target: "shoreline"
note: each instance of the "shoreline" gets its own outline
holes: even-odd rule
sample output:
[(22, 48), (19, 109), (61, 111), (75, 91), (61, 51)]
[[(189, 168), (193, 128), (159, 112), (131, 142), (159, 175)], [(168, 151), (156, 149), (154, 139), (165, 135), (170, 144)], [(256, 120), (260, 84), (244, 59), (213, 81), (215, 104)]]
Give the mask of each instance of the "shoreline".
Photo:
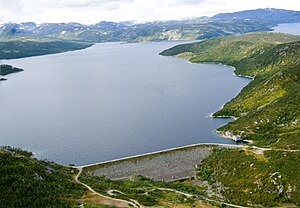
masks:
[[(191, 58), (187, 61), (191, 64), (216, 64), (232, 68), (233, 69), (232, 74), (236, 77), (248, 79), (252, 80), (250, 82), (255, 79), (255, 77), (240, 75), (239, 75), (235, 73), (236, 69), (234, 66), (228, 65), (218, 62), (194, 62), (190, 61), (191, 59)], [(227, 101), (216, 111), (212, 113), (207, 116), (209, 118), (230, 119), (234, 120), (234, 121), (238, 119), (238, 117), (230, 116), (214, 116), (213, 114), (223, 109), (226, 103), (230, 102), (231, 101)], [(233, 135), (231, 132), (232, 135), (225, 135), (225, 132), (219, 131), (216, 128), (215, 132), (223, 138), (232, 140), (236, 142), (244, 142), (243, 138), (242, 140), (241, 138), (237, 140), (235, 137), (237, 135)], [(249, 140), (245, 140), (246, 143), (253, 143), (253, 141)], [(244, 86), (240, 91), (240, 93), (243, 88), (244, 90)], [(245, 86), (246, 87), (249, 83)], [(235, 96), (236, 97), (239, 93)], [(226, 125), (225, 123), (223, 126)], [(178, 57), (177, 54), (176, 57)], [(179, 58), (181, 58), (180, 56)], [(238, 136), (240, 137), (240, 135)]]
[(61, 52), (48, 53), (35, 55), (31, 55), (22, 57), (3, 59), (0, 58), (0, 61), (5, 62), (9, 62), (11, 61), (23, 59), (30, 58), (45, 56), (49, 56), (59, 54), (65, 53), (69, 53), (78, 51), (85, 50), (89, 48), (94, 46), (96, 44), (94, 43), (90, 43), (90, 45), (88, 45), (85, 47), (77, 49), (72, 50), (60, 51)]

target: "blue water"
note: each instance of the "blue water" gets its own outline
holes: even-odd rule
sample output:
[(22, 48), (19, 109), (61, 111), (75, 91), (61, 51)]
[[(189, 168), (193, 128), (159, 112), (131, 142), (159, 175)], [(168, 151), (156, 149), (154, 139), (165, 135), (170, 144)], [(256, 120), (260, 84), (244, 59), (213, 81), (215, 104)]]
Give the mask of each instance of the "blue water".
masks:
[(7, 76), (8, 81), (0, 83), (0, 145), (9, 145), (29, 150), (37, 153), (39, 158), (46, 158), (64, 164), (73, 163), (79, 165), (102, 161), (196, 143), (232, 143), (232, 141), (220, 137), (214, 133), (215, 129), (229, 121), (228, 119), (214, 119), (206, 117), (221, 107), (224, 103), (232, 98), (248, 83), (249, 79), (235, 77), (232, 73), (232, 68), (227, 66), (210, 64), (191, 64), (187, 61), (172, 57), (158, 56), (159, 52), (180, 42), (161, 42), (159, 43), (139, 43), (131, 44), (109, 43), (99, 44), (84, 50), (44, 56), (5, 61), (3, 62), (25, 69), (24, 72)]
[(300, 23), (288, 23), (284, 24), (280, 24), (272, 29), (274, 29), (274, 32), (279, 32), (292, 34), (296, 35), (300, 35)]

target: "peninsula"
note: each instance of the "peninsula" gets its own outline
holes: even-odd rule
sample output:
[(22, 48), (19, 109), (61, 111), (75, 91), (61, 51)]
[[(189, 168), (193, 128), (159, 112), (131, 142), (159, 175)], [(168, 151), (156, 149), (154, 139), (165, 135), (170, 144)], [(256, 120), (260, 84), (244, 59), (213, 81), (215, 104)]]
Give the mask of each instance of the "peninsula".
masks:
[(2, 76), (3, 76), (13, 73), (22, 72), (23, 70), (24, 69), (17, 68), (10, 65), (5, 64), (1, 65), (0, 64), (0, 81), (4, 81), (8, 79), (1, 77)]
[(230, 201), (240, 205), (249, 206), (276, 206), (286, 204), (300, 205), (299, 193), (300, 187), (298, 173), (300, 169), (299, 163), (300, 135), (300, 110), (299, 106), (300, 100), (300, 36), (277, 33), (250, 33), (240, 36), (222, 37), (211, 39), (201, 42), (176, 46), (161, 53), (160, 55), (186, 57), (193, 63), (203, 63), (210, 62), (226, 64), (235, 67), (235, 74), (242, 76), (249, 76), (254, 78), (237, 96), (223, 106), (224, 107), (212, 115), (216, 117), (221, 116), (233, 117), (237, 119), (219, 128), (218, 132), (224, 134), (239, 135), (242, 139), (251, 140), (250, 148), (257, 146), (273, 149), (265, 153), (259, 154), (247, 151), (219, 149), (202, 162), (198, 168), (200, 180), (208, 181), (209, 187), (215, 187), (215, 191)]

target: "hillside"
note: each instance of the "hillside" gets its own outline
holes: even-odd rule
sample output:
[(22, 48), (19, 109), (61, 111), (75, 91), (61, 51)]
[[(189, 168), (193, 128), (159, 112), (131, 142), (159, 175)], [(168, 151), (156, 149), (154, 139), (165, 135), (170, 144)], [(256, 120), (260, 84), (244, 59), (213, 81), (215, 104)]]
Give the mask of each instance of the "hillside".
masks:
[(207, 192), (224, 201), (241, 206), (252, 207), (300, 207), (300, 180), (299, 176), (300, 164), (300, 156), (299, 151), (292, 151), (275, 149), (271, 150), (259, 151), (250, 148), (244, 149), (226, 149), (214, 149), (211, 155), (199, 164), (196, 170), (198, 180), (202, 181), (201, 184), (205, 184)]
[(300, 13), (299, 11), (295, 11), (279, 9), (267, 8), (268, 9), (263, 9), (249, 10), (230, 13), (224, 13), (218, 14), (212, 17), (214, 19), (224, 19), (228, 20), (237, 19), (245, 19), (253, 21), (254, 20), (260, 22), (269, 22), (274, 24), (287, 23), (300, 22)]
[(186, 40), (203, 39), (221, 36), (236, 35), (250, 32), (265, 31), (269, 31), (273, 27), (280, 23), (289, 23), (300, 22), (300, 11), (276, 9), (258, 9), (256, 10), (250, 10), (231, 13), (224, 13), (218, 14), (212, 17), (198, 17), (189, 19), (181, 20), (159, 21), (142, 23), (126, 22), (110, 22), (102, 21), (95, 24), (87, 25), (73, 22), (69, 23), (49, 23), (37, 24), (33, 22), (13, 23), (7, 23), (0, 26), (0, 38), (6, 39), (8, 38), (23, 37), (54, 38), (66, 40), (90, 42), (109, 42), (122, 41), (129, 42), (150, 41), (173, 40)]
[(267, 23), (260, 23), (256, 21), (234, 20), (216, 20), (208, 18), (194, 18), (196, 19), (173, 21), (159, 21), (140, 24), (128, 23), (101, 22), (91, 25), (87, 25), (76, 23), (45, 23), (38, 25), (34, 23), (27, 22), (23, 23), (8, 23), (0, 26), (0, 38), (4, 39), (22, 37), (49, 38), (54, 38), (66, 40), (89, 42), (114, 42), (119, 41), (130, 42), (151, 41), (174, 40), (188, 40), (201, 39), (219, 36), (225, 36), (257, 31), (267, 31), (275, 25)]
[[(219, 111), (213, 115), (218, 116), (234, 116), (238, 119), (220, 128), (220, 131), (241, 134), (244, 139), (254, 140), (254, 145), (263, 146), (268, 148), (245, 147), (241, 146), (234, 148), (214, 148), (210, 155), (195, 168), (195, 179), (176, 182), (155, 181), (141, 176), (133, 177), (128, 180), (114, 180), (100, 176), (94, 176), (79, 167), (75, 168), (59, 165), (53, 162), (39, 160), (34, 158), (32, 153), (18, 149), (8, 147), (0, 148), (0, 204), (4, 207), (71, 207), (100, 208), (114, 205), (118, 207), (129, 207), (129, 204), (138, 207), (213, 207), (206, 202), (222, 207), (239, 205), (256, 207), (267, 206), (300, 206), (299, 149), (299, 91), (300, 37), (276, 33), (251, 33), (240, 36), (228, 37), (221, 37), (192, 44), (181, 45), (162, 52), (162, 55), (176, 55), (189, 57), (192, 62), (220, 62), (234, 66), (237, 74), (256, 77), (253, 81)], [(94, 190), (97, 194), (88, 191), (87, 186)]]
[(161, 53), (163, 55), (180, 55), (188, 56), (193, 63), (208, 62), (215, 62), (233, 66), (236, 68), (235, 73), (242, 76), (247, 76), (256, 77), (236, 97), (226, 104), (223, 108), (214, 114), (214, 116), (224, 116), (237, 117), (238, 119), (218, 129), (221, 133), (235, 134), (239, 134), (245, 139), (254, 140), (254, 144), (264, 146), (275, 146), (279, 148), (299, 149), (300, 145), (300, 126), (299, 122), (300, 116), (299, 106), (300, 72), (300, 41), (300, 36), (296, 36), (277, 33), (252, 33), (236, 37), (224, 37), (212, 39), (197, 43), (177, 46)]
[(210, 155), (195, 168), (195, 179), (175, 182), (156, 181), (140, 176), (130, 177), (130, 180), (114, 180), (100, 176), (91, 175), (85, 170), (59, 165), (53, 162), (35, 159), (31, 152), (9, 147), (0, 147), (0, 202), (2, 207), (13, 208), (29, 207), (33, 208), (50, 207), (56, 208), (65, 207), (105, 208), (112, 207), (170, 207), (212, 207), (230, 205), (259, 206), (294, 206), (300, 205), (299, 190), (300, 182), (298, 171), (300, 167), (299, 152), (292, 152), (281, 150), (267, 150), (246, 148), (214, 148)]
[(236, 34), (245, 33), (253, 31), (265, 31), (270, 30), (271, 25), (261, 24), (254, 22), (246, 22), (242, 20), (234, 21), (213, 21), (199, 18), (201, 19), (178, 21), (156, 22), (141, 24), (118, 23), (108, 22), (101, 22), (94, 25), (85, 25), (77, 23), (46, 23), (39, 25), (31, 22), (21, 23), (9, 23), (0, 25), (0, 59), (11, 59), (64, 52), (69, 51), (87, 48), (95, 43), (106, 42), (134, 42), (151, 41), (174, 40), (190, 40), (207, 38), (219, 36), (226, 36)]
[[(112, 180), (101, 177), (93, 177), (84, 173), (80, 175), (79, 181), (75, 178), (79, 176), (77, 168), (70, 167), (59, 165), (53, 162), (35, 159), (32, 153), (20, 149), (8, 147), (0, 147), (0, 201), (1, 207), (10, 208), (22, 208), (26, 207), (35, 208), (79, 208), (77, 207), (92, 208), (125, 207), (138, 207), (139, 203), (145, 206), (156, 207), (172, 207), (176, 206), (191, 207), (213, 207), (208, 204), (201, 201), (191, 194), (202, 196), (203, 191), (201, 187), (193, 186), (188, 183), (172, 182), (155, 182), (149, 179), (139, 176), (130, 180)], [(96, 190), (98, 194), (93, 193), (86, 188), (87, 184)], [(175, 193), (183, 190), (188, 194)]]
[(81, 186), (75, 183), (72, 179), (72, 174), (77, 173), (73, 170), (56, 164), (51, 162), (37, 160), (32, 158), (32, 153), (18, 149), (14, 149), (9, 147), (0, 148), (0, 162), (1, 166), (0, 171), (0, 201), (1, 207), (29, 207), (33, 208), (50, 207), (78, 207), (80, 197), (85, 194), (85, 189)]
[(104, 42), (133, 42), (175, 40), (188, 40), (205, 39), (214, 37), (236, 35), (252, 32), (263, 31), (269, 31), (279, 23), (283, 23), (296, 22), (300, 21), (299, 16), (300, 12), (296, 11), (273, 9), (261, 9), (257, 10), (252, 10), (230, 13), (219, 14), (213, 17), (201, 17), (182, 20), (158, 21), (137, 24), (133, 22), (110, 22), (102, 21), (95, 24), (87, 25), (73, 22), (69, 23), (47, 23), (37, 24), (33, 22), (13, 23), (0, 24), (0, 59), (8, 59), (25, 57), (48, 54), (63, 52), (71, 50), (76, 50), (88, 47), (92, 44)]
[(243, 139), (254, 140), (250, 146), (261, 146), (267, 148), (259, 150), (251, 149), (237, 150), (215, 149), (211, 155), (199, 164), (197, 171), (197, 178), (211, 191), (217, 196), (231, 203), (250, 207), (265, 206), (300, 206), (298, 173), (300, 169), (299, 164), (300, 134), (300, 110), (299, 106), (300, 100), (300, 37), (276, 33), (251, 33), (236, 37), (222, 37), (191, 44), (180, 45), (160, 53), (164, 55), (172, 55), (183, 56), (190, 59), (192, 63), (213, 62), (227, 64), (235, 67), (235, 73), (242, 76), (250, 76), (254, 78), (237, 96), (224, 105), (222, 109), (213, 114), (215, 117), (222, 116), (236, 117), (237, 119), (218, 129), (219, 132), (230, 136), (239, 134)]
[(91, 43), (87, 43), (72, 41), (50, 38), (23, 37), (15, 37), (13, 38), (0, 39), (0, 59), (11, 59), (27, 57), (41, 55), (57, 53), (75, 50), (83, 49), (91, 46)]

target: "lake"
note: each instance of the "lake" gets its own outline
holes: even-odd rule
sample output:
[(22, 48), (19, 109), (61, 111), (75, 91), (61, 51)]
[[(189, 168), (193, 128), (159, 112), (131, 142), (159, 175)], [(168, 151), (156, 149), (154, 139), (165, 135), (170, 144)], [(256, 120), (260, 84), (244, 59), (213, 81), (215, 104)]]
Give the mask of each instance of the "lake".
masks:
[(39, 158), (45, 158), (64, 164), (72, 163), (80, 165), (103, 161), (185, 145), (197, 143), (234, 143), (230, 140), (222, 138), (215, 133), (215, 129), (231, 120), (228, 119), (214, 119), (206, 117), (221, 107), (224, 103), (232, 98), (248, 83), (249, 79), (233, 76), (233, 68), (215, 64), (190, 64), (188, 61), (173, 57), (163, 57), (158, 54), (163, 50), (183, 42), (154, 42), (150, 43), (135, 43), (131, 44), (109, 43), (97, 44), (87, 49), (83, 50), (58, 54), (3, 61), (26, 70), (23, 72), (7, 76), (8, 81), (0, 83), (0, 104), (1, 108), (0, 125), (0, 145), (9, 145), (36, 152)]
[(271, 29), (274, 29), (274, 32), (279, 32), (292, 34), (296, 35), (300, 35), (300, 23), (288, 23), (284, 24), (280, 24), (277, 26)]

